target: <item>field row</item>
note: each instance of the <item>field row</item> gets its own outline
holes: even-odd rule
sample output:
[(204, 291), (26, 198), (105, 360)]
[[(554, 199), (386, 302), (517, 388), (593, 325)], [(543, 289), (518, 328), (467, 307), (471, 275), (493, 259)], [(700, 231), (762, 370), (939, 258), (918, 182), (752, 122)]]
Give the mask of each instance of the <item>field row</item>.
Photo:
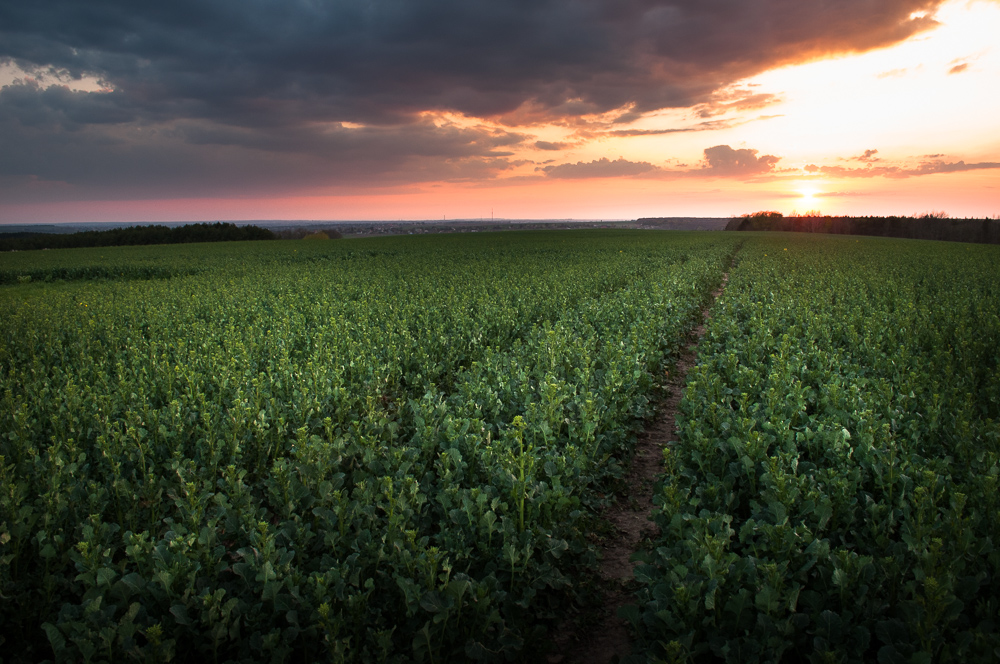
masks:
[(638, 606), (626, 611), (638, 637), (633, 661), (993, 661), (1000, 657), (1000, 555), (992, 541), (1000, 528), (1000, 289), (996, 248), (874, 239), (708, 234), (609, 232), (445, 236), (323, 243), (295, 242), (78, 250), (4, 256), (0, 308), (0, 641), (5, 661), (157, 659), (391, 661), (518, 660), (537, 652), (568, 606), (587, 602), (595, 567), (597, 515), (621, 480), (641, 418), (648, 416), (668, 365), (735, 254), (729, 285), (717, 303), (681, 402), (680, 442), (667, 452), (654, 517), (661, 534), (640, 556)]
[[(646, 233), (512, 234), (329, 243), (294, 242), (49, 252), (35, 270), (74, 270), (76, 282), (44, 284), (26, 280), (0, 291), (0, 575), (3, 591), (0, 628), (6, 661), (158, 659), (392, 661), (508, 660), (535, 650), (548, 625), (582, 592), (581, 575), (594, 567), (593, 517), (629, 456), (637, 419), (646, 415), (663, 371), (723, 273), (738, 240), (729, 237)], [(104, 264), (160, 271), (165, 278), (147, 279), (97, 268)], [(5, 260), (4, 270), (15, 275), (32, 263), (25, 253)]]
[(1000, 574), (998, 480), (1000, 473), (1000, 257), (994, 247), (844, 238), (788, 236), (750, 238), (741, 251), (723, 296), (718, 301), (683, 398), (680, 444), (665, 453), (666, 473), (658, 491), (656, 521), (662, 533), (639, 567), (639, 606), (629, 611), (647, 657), (667, 661), (771, 662), (795, 656), (817, 662), (896, 662), (997, 661), (1000, 657)]

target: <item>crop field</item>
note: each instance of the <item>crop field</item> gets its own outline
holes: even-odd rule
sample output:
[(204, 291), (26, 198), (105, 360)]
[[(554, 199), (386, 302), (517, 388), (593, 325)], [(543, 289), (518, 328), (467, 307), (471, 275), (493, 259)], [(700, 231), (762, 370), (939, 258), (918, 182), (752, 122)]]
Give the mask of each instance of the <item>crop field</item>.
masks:
[(587, 537), (607, 489), (622, 472), (631, 441), (669, 359), (716, 286), (738, 242), (727, 236), (613, 232), (444, 236), (341, 242), (287, 242), (26, 252), (3, 256), (0, 301), (0, 487), (1, 650), (6, 661), (160, 659), (389, 661), (522, 658), (576, 592), (580, 574), (594, 567), (595, 548)]
[(0, 255), (0, 661), (521, 661), (537, 658), (568, 609), (592, 601), (600, 512), (621, 488), (635, 438), (663, 394), (664, 376), (728, 270), (728, 286), (714, 306), (681, 402), (680, 441), (666, 450), (653, 518), (660, 531), (637, 556), (636, 605), (623, 612), (634, 629), (633, 661), (990, 662), (1000, 658), (1000, 555), (993, 542), (1000, 530), (1000, 248), (852, 237), (625, 231), (566, 231), (59, 250)]
[(787, 235), (747, 242), (739, 253), (725, 292), (716, 304), (681, 404), (680, 444), (667, 452), (655, 517), (661, 531), (636, 574), (642, 585), (639, 605), (629, 613), (649, 656), (669, 661), (763, 662), (808, 660), (816, 662), (1000, 662), (1000, 496), (1000, 251), (985, 246)]

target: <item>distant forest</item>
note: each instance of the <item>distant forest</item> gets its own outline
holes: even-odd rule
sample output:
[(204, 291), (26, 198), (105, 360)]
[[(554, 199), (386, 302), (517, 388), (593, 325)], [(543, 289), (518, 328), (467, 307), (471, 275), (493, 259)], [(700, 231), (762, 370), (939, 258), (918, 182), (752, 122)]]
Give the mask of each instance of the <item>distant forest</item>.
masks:
[(279, 238), (272, 231), (252, 225), (241, 226), (231, 223), (218, 222), (189, 224), (173, 228), (160, 225), (134, 226), (98, 231), (86, 231), (68, 234), (38, 233), (14, 233), (0, 236), (0, 251), (140, 245), (230, 241), (273, 240)]
[(918, 217), (877, 217), (819, 216), (785, 217), (777, 212), (759, 212), (732, 219), (724, 230), (743, 231), (782, 231), (891, 237), (992, 244), (1000, 244), (1000, 219), (953, 219), (941, 214), (931, 214)]

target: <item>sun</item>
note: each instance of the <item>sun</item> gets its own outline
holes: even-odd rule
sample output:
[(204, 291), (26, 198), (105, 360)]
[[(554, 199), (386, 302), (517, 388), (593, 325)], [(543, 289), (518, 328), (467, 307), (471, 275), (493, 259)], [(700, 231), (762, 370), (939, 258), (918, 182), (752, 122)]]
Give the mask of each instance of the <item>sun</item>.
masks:
[(805, 186), (798, 189), (798, 193), (800, 194), (802, 203), (809, 205), (816, 203), (816, 198), (821, 192), (814, 187)]

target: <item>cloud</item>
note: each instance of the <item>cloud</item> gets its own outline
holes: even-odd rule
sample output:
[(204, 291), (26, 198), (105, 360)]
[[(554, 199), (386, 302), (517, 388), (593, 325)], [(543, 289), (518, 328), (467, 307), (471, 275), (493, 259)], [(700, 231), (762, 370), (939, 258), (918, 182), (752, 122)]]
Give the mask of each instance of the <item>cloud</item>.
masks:
[[(869, 192), (847, 191), (823, 191), (810, 194), (810, 198), (840, 198), (866, 196), (873, 195)], [(778, 198), (797, 199), (804, 198), (801, 192), (775, 192), (772, 195)], [(808, 214), (799, 216), (810, 216)]]
[[(496, 120), (515, 130), (518, 122), (544, 122), (616, 112), (621, 123), (657, 109), (701, 107), (708, 115), (761, 107), (774, 101), (748, 88), (732, 99), (719, 94), (744, 78), (782, 64), (891, 45), (936, 25), (931, 14), (943, 0), (846, 0), (836, 3), (676, 0), (667, 6), (659, 0), (541, 0), (537, 2), (498, 2), (487, 0), (366, 0), (271, 2), (212, 0), (148, 3), (35, 0), (4, 3), (0, 12), (0, 60), (57, 81), (97, 80), (107, 91), (89, 92), (25, 81), (0, 92), (0, 174), (57, 179), (76, 186), (102, 186), (105, 193), (130, 187), (179, 196), (232, 185), (239, 177), (207, 167), (211, 164), (248, 178), (246, 187), (264, 187), (290, 179), (329, 185), (370, 176), (427, 178), (436, 168), (449, 173), (457, 160), (498, 165), (503, 146), (519, 144), (516, 130), (497, 136), (482, 128), (427, 126), (427, 115)], [(368, 129), (351, 136), (328, 128), (342, 122), (362, 124)]]
[[(510, 148), (524, 143), (525, 135), (483, 126), (462, 126), (426, 119), (403, 125), (346, 127), (338, 123), (277, 127), (264, 131), (201, 120), (150, 123), (137, 119), (124, 123), (80, 124), (73, 115), (29, 97), (14, 104), (5, 104), (9, 95), (25, 92), (8, 87), (0, 91), (0, 196), (7, 202), (31, 200), (43, 183), (63, 183), (56, 193), (61, 200), (159, 197), (238, 196), (253, 192), (274, 195), (333, 187), (495, 177), (516, 165)], [(39, 186), (29, 191), (19, 184), (28, 177)]]
[(738, 120), (732, 119), (706, 120), (690, 126), (658, 129), (643, 129), (635, 128), (631, 129), (603, 130), (590, 128), (577, 131), (579, 135), (588, 138), (597, 138), (612, 137), (616, 138), (643, 137), (663, 135), (732, 129), (753, 122), (767, 120), (784, 116), (780, 115), (760, 115), (760, 116)]
[(906, 171), (907, 175), (925, 175), (939, 173), (947, 173), (1000, 168), (1000, 162), (983, 162), (967, 164), (963, 161), (953, 162), (934, 161), (923, 163), (917, 168)]
[(23, 127), (42, 128), (50, 130), (64, 129), (74, 131), (89, 125), (110, 125), (132, 122), (138, 118), (139, 111), (122, 93), (113, 91), (97, 93), (72, 90), (62, 85), (41, 86), (36, 79), (27, 79), (19, 84), (6, 86), (0, 91), (0, 118), (14, 120)]
[(571, 179), (621, 177), (633, 176), (650, 173), (660, 169), (649, 162), (632, 162), (622, 158), (612, 161), (605, 158), (588, 162), (567, 163), (554, 166), (548, 166), (540, 168), (550, 178)]
[(640, 137), (681, 133), (727, 129), (746, 123), (748, 121), (738, 122), (723, 120), (714, 120), (701, 122), (695, 125), (687, 127), (658, 129), (635, 129), (613, 130), (591, 132), (589, 136), (622, 137)]
[(806, 167), (807, 171), (840, 178), (865, 178), (882, 177), (898, 179), (943, 173), (949, 173), (1000, 168), (1000, 162), (981, 162), (968, 164), (963, 161), (949, 162), (935, 160), (920, 163), (916, 166), (908, 168), (899, 166), (869, 166), (865, 168), (847, 168), (839, 166), (827, 166), (817, 167), (813, 164)]
[(767, 93), (758, 93), (749, 88), (734, 88), (717, 91), (709, 101), (698, 105), (694, 109), (699, 117), (707, 118), (733, 111), (743, 112), (751, 110), (758, 110), (783, 101), (778, 95)]
[(764, 155), (757, 157), (759, 151), (755, 149), (734, 149), (727, 145), (718, 145), (704, 150), (705, 158), (707, 165), (703, 170), (715, 175), (730, 176), (751, 176), (771, 173), (780, 158), (772, 155)]
[(898, 68), (883, 72), (877, 75), (877, 78), (881, 79), (892, 78), (900, 78), (906, 75), (908, 70), (905, 68)]
[(962, 63), (953, 66), (949, 69), (948, 73), (949, 75), (954, 74), (960, 73), (964, 71), (969, 67), (969, 63)]
[[(244, 3), (227, 0), (162, 4), (38, 0), (6, 6), (0, 26), (0, 56), (76, 74), (93, 73), (126, 92), (132, 102), (150, 107), (165, 101), (189, 100), (188, 112), (208, 116), (222, 115), (247, 123), (267, 122), (259, 111), (285, 110), (294, 118), (325, 116), (390, 120), (422, 109), (452, 110), (476, 116), (503, 114), (529, 101), (565, 113), (571, 101), (579, 113), (612, 110), (634, 102), (636, 112), (708, 101), (711, 94), (734, 81), (780, 64), (832, 53), (868, 49), (895, 43), (936, 24), (929, 16), (914, 17), (915, 10), (932, 11), (941, 0), (844, 0), (834, 8), (821, 3), (678, 0), (667, 7), (657, 0), (575, 2), (563, 0), (529, 3), (465, 0)], [(246, 103), (252, 100), (265, 100), (264, 109)]]
[(755, 178), (778, 173), (775, 167), (781, 158), (771, 155), (758, 155), (760, 151), (753, 149), (734, 149), (727, 145), (718, 145), (704, 150), (705, 163), (693, 168), (680, 164), (673, 168), (666, 168), (647, 162), (633, 162), (622, 158), (612, 161), (606, 158), (588, 162), (567, 163), (536, 168), (550, 177), (562, 178), (651, 177), (662, 179), (689, 177), (721, 177), (743, 179)]
[[(595, 132), (589, 132), (588, 137), (602, 136), (609, 137), (641, 137), (663, 135), (678, 133), (686, 133), (707, 130), (703, 127), (685, 127), (683, 128), (645, 129), (636, 129), (614, 130)], [(720, 128), (729, 128), (727, 127), (717, 127)]]
[(866, 196), (871, 196), (872, 192), (846, 191), (831, 191), (827, 192), (818, 192), (812, 195), (813, 197), (820, 198), (835, 198), (848, 197), (852, 198)]
[(570, 145), (564, 142), (552, 142), (539, 140), (534, 142), (534, 147), (540, 150), (552, 151), (556, 151), (564, 149)]
[(852, 160), (859, 161), (869, 163), (879, 161), (879, 158), (874, 156), (878, 153), (878, 149), (867, 149), (864, 153), (858, 156), (850, 158)]

